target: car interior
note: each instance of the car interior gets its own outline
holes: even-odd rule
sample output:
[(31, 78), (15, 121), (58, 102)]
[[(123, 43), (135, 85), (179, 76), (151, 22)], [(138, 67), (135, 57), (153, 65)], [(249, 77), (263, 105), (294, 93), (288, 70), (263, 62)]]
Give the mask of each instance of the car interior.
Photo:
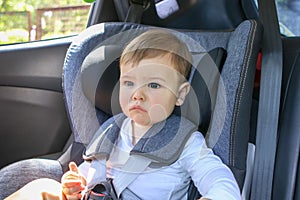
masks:
[[(86, 146), (104, 121), (114, 114), (120, 112), (117, 95), (118, 91), (119, 65), (118, 59), (122, 49), (135, 36), (152, 28), (166, 28), (185, 41), (193, 57), (193, 68), (189, 80), (193, 88), (184, 105), (175, 109), (174, 113), (183, 115), (198, 125), (200, 131), (205, 135), (208, 144), (213, 150), (232, 171), (239, 185), (243, 199), (300, 199), (300, 165), (299, 161), (300, 137), (298, 121), (300, 90), (300, 37), (291, 37), (280, 35), (275, 1), (271, 0), (258, 1), (240, 0), (214, 0), (97, 0), (92, 3), (87, 28), (77, 36), (45, 41), (4, 46), (0, 46), (0, 105), (1, 133), (0, 188), (0, 198), (3, 199), (29, 182), (38, 178), (52, 178), (59, 181), (62, 175), (68, 168), (68, 162), (75, 161), (78, 165), (83, 161), (82, 156)], [(201, 197), (191, 181), (187, 199), (197, 199)]]

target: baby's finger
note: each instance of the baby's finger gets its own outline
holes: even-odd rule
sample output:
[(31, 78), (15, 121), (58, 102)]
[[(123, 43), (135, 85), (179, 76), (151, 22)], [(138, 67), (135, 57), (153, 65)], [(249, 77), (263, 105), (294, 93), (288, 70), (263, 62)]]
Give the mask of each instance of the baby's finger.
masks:
[(70, 171), (77, 173), (79, 173), (78, 167), (77, 166), (75, 162), (71, 162), (70, 161), (69, 166)]
[(84, 190), (84, 186), (83, 188), (80, 184), (80, 186), (70, 187), (63, 187), (62, 190), (65, 195), (72, 195), (77, 194)]
[(78, 200), (82, 198), (82, 196), (79, 192), (78, 194), (70, 195), (66, 195), (66, 199), (69, 200)]
[(80, 179), (80, 175), (74, 172), (69, 171), (63, 175), (62, 180), (75, 180)]
[(82, 185), (81, 181), (79, 180), (72, 180), (68, 181), (69, 180), (62, 182), (62, 187), (68, 187), (66, 188), (73, 187), (78, 187)]

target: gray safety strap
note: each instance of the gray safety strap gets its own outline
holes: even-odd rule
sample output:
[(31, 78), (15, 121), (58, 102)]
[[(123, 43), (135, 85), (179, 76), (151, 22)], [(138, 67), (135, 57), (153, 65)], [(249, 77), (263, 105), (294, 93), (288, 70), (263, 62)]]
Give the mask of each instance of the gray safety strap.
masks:
[(125, 21), (126, 22), (137, 23), (141, 23), (143, 13), (146, 7), (149, 5), (150, 1), (151, 0), (130, 0), (130, 7), (129, 7)]
[(126, 17), (129, 7), (129, 2), (127, 1), (114, 0), (114, 3), (117, 14), (120, 21), (125, 21)]
[(153, 161), (150, 159), (142, 156), (136, 155), (130, 155), (128, 159), (124, 165), (121, 169), (121, 173), (118, 173), (115, 178), (114, 177), (113, 184), (114, 186), (118, 197), (120, 197), (120, 195), (128, 185), (134, 181), (150, 164)]
[(260, 19), (261, 19), (264, 27), (264, 31), (262, 53), (262, 66), (260, 90), (259, 105), (257, 125), (256, 144), (256, 150), (254, 164), (254, 168), (251, 192), (251, 200), (263, 199), (264, 200), (270, 200), (272, 196), (272, 186), (277, 140), (280, 99), (282, 74), (282, 45), (280, 36), (276, 6), (274, 0), (259, 0), (258, 3)]
[(125, 21), (126, 22), (137, 23), (141, 23), (141, 22), (143, 11), (144, 10), (142, 5), (138, 4), (132, 4), (129, 8)]
[(86, 179), (87, 183), (88, 183), (87, 188), (90, 189), (94, 187), (97, 184), (106, 180), (106, 160), (93, 160), (90, 165)]

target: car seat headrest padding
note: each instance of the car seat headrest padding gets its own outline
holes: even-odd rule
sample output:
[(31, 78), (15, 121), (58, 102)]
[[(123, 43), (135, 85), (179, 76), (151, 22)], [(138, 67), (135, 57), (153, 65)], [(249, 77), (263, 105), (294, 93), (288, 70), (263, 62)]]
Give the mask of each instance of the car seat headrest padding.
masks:
[[(119, 68), (119, 58), (123, 47), (115, 45), (106, 45), (95, 48), (85, 59), (81, 68), (81, 79), (83, 92), (86, 96), (96, 108), (110, 115), (119, 114), (121, 110), (118, 100), (119, 87), (119, 83), (118, 81), (120, 73)], [(191, 90), (186, 99), (184, 104), (180, 107), (175, 108), (174, 113), (178, 115), (183, 115), (193, 122), (198, 125), (200, 130), (205, 134), (209, 126), (212, 110), (214, 105), (217, 87), (219, 79), (219, 72), (221, 71), (224, 60), (226, 56), (226, 51), (222, 48), (216, 48), (208, 52), (192, 52), (193, 60), (197, 60), (196, 65), (192, 70), (189, 80), (191, 84)]]

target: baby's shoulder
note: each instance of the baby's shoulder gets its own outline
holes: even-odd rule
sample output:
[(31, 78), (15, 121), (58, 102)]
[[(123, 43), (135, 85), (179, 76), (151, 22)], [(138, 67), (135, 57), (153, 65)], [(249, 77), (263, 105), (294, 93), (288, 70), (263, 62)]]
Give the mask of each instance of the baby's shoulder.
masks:
[(192, 133), (185, 146), (194, 145), (203, 145), (201, 144), (205, 143), (205, 139), (202, 133), (198, 131), (196, 131)]

